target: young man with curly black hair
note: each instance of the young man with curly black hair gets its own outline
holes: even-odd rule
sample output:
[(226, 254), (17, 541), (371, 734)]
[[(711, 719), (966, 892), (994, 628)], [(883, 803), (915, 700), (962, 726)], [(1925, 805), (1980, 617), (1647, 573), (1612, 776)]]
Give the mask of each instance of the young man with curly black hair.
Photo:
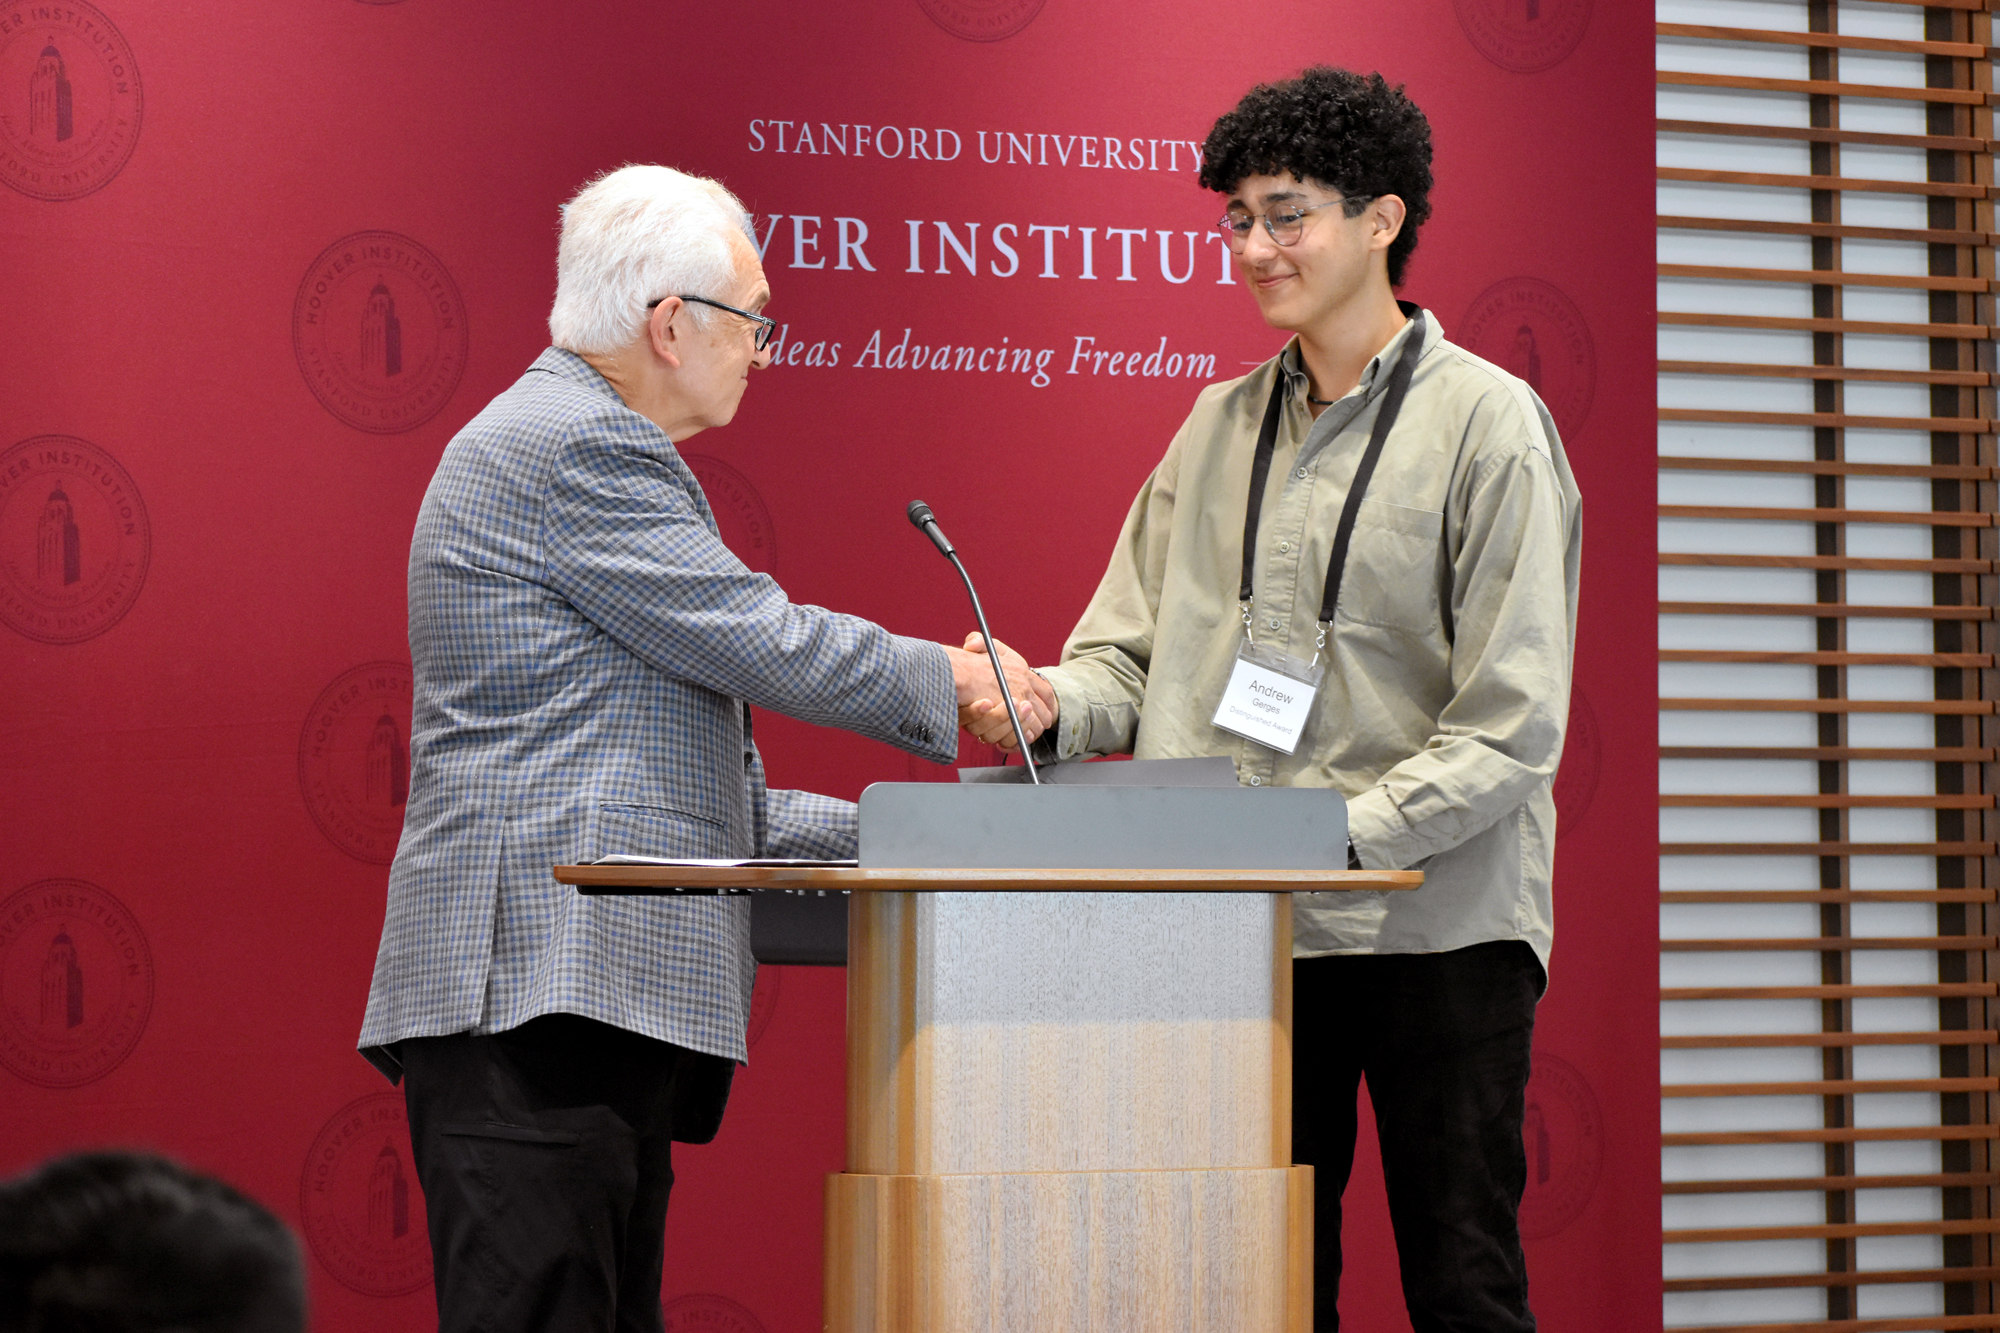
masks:
[[(1134, 502), (1099, 588), (1048, 676), (1058, 716), (1036, 747), (1051, 759), (1129, 751), (1141, 758), (1228, 754), (1243, 784), (1329, 787), (1347, 799), (1351, 868), (1422, 868), (1425, 883), (1413, 892), (1297, 894), (1294, 906), (1293, 1156), (1316, 1168), (1316, 1328), (1337, 1329), (1341, 1196), (1353, 1162), (1358, 1082), (1365, 1076), (1374, 1108), (1406, 1301), (1416, 1333), (1511, 1333), (1534, 1329), (1516, 1217), (1527, 1171), (1521, 1136), (1534, 1009), (1547, 979), (1555, 818), (1551, 789), (1567, 716), (1580, 544), (1579, 497), (1550, 415), (1526, 383), (1448, 342), (1434, 315), (1395, 299), (1430, 207), (1431, 131), (1420, 109), (1382, 78), (1322, 67), (1251, 91), (1209, 134), (1199, 180), (1224, 198), (1223, 234), (1267, 323), (1296, 335), (1279, 355), (1243, 379), (1207, 387)], [(1256, 723), (1241, 682), (1260, 670), (1293, 680), (1282, 692), (1318, 694), (1301, 726)], [(1006, 724), (989, 716), (974, 732), (989, 740)]]

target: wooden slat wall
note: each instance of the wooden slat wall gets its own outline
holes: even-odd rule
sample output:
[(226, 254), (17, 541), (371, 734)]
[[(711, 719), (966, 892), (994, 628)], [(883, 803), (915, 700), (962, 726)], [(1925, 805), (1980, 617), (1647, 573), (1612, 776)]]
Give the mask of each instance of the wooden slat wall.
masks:
[(1993, 65), (1987, 0), (1658, 0), (1660, 229), (1663, 1184), (1667, 1327), (1738, 1331), (2000, 1329), (1996, 1125), (2000, 861), (1996, 861), (1995, 487)]

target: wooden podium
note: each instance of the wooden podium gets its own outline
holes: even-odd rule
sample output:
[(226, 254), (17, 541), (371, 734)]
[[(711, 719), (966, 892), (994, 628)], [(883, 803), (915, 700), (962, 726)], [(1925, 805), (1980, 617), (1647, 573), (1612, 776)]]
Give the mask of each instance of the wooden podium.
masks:
[(555, 877), (590, 892), (793, 890), (849, 892), (846, 1170), (827, 1179), (824, 1327), (832, 1333), (1056, 1333), (1143, 1330), (1303, 1333), (1311, 1327), (1312, 1169), (1290, 1163), (1291, 892), (1408, 889), (1422, 883), (1420, 872), (1261, 870), (682, 868), (565, 865)]

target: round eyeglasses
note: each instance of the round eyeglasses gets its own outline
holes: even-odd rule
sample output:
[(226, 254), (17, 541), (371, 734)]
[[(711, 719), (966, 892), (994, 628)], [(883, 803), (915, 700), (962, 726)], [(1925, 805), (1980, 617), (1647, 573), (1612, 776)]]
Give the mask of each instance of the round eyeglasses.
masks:
[(1240, 253), (1245, 249), (1252, 226), (1260, 221), (1275, 244), (1282, 247), (1294, 246), (1302, 235), (1307, 215), (1320, 208), (1337, 205), (1342, 207), (1344, 216), (1352, 218), (1378, 196), (1347, 196), (1342, 198), (1304, 206), (1287, 204), (1260, 215), (1237, 209), (1230, 210), (1216, 225), (1232, 251)]

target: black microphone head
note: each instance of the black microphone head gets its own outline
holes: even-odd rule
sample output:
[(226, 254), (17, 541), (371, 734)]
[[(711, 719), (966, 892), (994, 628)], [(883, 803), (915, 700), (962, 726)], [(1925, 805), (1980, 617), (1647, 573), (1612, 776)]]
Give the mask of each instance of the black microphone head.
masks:
[(921, 500), (913, 500), (905, 511), (911, 523), (920, 531), (947, 557), (955, 559), (955, 551), (937, 523), (930, 507)]

